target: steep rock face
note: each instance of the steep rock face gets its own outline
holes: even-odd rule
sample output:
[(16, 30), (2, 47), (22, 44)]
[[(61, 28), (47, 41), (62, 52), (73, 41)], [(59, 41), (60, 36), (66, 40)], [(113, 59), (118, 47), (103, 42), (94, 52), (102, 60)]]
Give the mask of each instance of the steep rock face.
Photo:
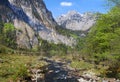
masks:
[(48, 40), (50, 42), (59, 43), (63, 43), (67, 45), (71, 45), (75, 42), (72, 39), (58, 34), (56, 32), (54, 29), (57, 24), (53, 18), (51, 12), (47, 10), (47, 9), (43, 1), (44, 0), (0, 0), (0, 20), (4, 22), (9, 22), (13, 23), (16, 29), (18, 30), (16, 36), (17, 34), (17, 43), (19, 47), (26, 48), (35, 48), (39, 43), (38, 38), (40, 37), (45, 40)]
[(19, 15), (20, 18), (24, 19), (24, 21), (30, 23), (28, 24), (32, 25), (32, 23), (35, 28), (35, 25), (39, 27), (39, 24), (45, 25), (47, 27), (55, 27), (56, 23), (53, 18), (51, 12), (47, 10), (45, 5), (43, 1), (44, 0), (9, 0), (10, 4), (11, 5), (9, 5), (12, 10)]
[(66, 29), (76, 30), (85, 31), (89, 29), (89, 28), (95, 24), (96, 16), (92, 13), (87, 13), (81, 14), (78, 12), (74, 11), (70, 11), (66, 14), (64, 14), (57, 18), (56, 21), (59, 22), (57, 23), (63, 27), (68, 28)]

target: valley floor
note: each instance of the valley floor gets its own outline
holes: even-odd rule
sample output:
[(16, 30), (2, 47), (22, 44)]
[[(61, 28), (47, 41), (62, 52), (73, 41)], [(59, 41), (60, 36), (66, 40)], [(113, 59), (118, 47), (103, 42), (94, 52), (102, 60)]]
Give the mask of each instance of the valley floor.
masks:
[(102, 65), (98, 65), (100, 68), (99, 70), (94, 68), (97, 66), (93, 64), (85, 61), (83, 60), (76, 60), (72, 55), (66, 56), (48, 56), (50, 57), (32, 55), (28, 56), (28, 55), (14, 55), (8, 54), (10, 55), (0, 54), (0, 82), (36, 82), (34, 81), (39, 82), (120, 82), (119, 80), (112, 78), (102, 78), (100, 77), (100, 73), (104, 71), (105, 67), (100, 67)]

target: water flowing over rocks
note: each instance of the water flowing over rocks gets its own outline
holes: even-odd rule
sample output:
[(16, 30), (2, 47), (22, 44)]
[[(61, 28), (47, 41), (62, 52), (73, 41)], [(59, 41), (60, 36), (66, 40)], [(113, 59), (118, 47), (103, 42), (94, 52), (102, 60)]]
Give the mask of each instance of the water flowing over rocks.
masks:
[[(84, 72), (82, 76), (81, 74), (80, 76), (79, 71), (81, 71), (76, 69), (72, 68), (74, 69), (69, 68), (68, 64), (72, 62), (68, 61), (60, 60), (57, 61), (50, 58), (45, 57), (38, 60), (40, 61), (44, 61), (48, 63), (49, 64), (45, 66), (41, 69), (32, 69), (32, 73), (34, 74), (32, 78), (32, 82), (116, 82), (120, 82), (120, 81), (113, 78), (114, 79), (110, 78), (112, 79), (102, 78), (101, 78), (97, 76), (95, 76), (95, 74), (93, 72), (87, 71)], [(37, 81), (36, 80), (37, 78)]]

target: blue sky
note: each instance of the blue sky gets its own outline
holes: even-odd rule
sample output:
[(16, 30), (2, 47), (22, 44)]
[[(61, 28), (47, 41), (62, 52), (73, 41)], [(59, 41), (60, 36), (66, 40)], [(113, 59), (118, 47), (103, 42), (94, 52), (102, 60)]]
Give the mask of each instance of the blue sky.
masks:
[(47, 7), (52, 13), (54, 17), (60, 16), (62, 14), (66, 13), (71, 10), (75, 10), (81, 13), (90, 12), (99, 12), (103, 13), (107, 12), (108, 9), (107, 8), (105, 5), (106, 4), (106, 0), (44, 0), (45, 3)]

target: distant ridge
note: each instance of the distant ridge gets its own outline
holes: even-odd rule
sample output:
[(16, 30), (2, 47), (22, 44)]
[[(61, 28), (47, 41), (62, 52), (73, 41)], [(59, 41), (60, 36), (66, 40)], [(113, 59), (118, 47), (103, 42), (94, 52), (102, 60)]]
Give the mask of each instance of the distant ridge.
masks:
[(96, 16), (93, 14), (95, 13), (87, 12), (83, 14), (80, 14), (80, 13), (74, 10), (71, 10), (73, 11), (69, 11), (67, 14), (63, 14), (57, 18), (56, 19), (57, 23), (63, 27), (69, 29), (73, 30), (77, 30), (86, 31), (87, 30), (95, 24), (96, 20)]

